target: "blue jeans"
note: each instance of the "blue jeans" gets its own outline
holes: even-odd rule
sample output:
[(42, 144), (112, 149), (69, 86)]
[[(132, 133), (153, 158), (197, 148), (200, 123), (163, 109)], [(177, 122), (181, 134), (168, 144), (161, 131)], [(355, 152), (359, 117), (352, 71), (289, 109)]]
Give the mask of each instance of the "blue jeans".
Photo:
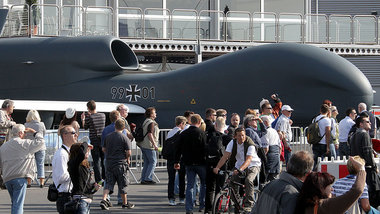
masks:
[(348, 142), (340, 142), (339, 145), (339, 153), (342, 160), (345, 155), (346, 157), (347, 160), (350, 154), (350, 149), (347, 143)]
[(11, 211), (12, 214), (22, 214), (23, 212), (23, 208), (26, 191), (27, 184), (27, 180), (24, 178), (17, 178), (6, 182), (5, 184), (9, 193), (11, 200), (12, 204)]
[(35, 153), (35, 157), (37, 169), (37, 178), (45, 178), (44, 166), (45, 154), (45, 150), (41, 150)]
[(142, 148), (141, 149), (143, 157), (144, 163), (141, 175), (141, 181), (152, 181), (153, 179), (153, 175), (156, 165), (157, 161), (156, 152), (155, 150)]
[(89, 212), (90, 210), (90, 204), (85, 201), (82, 198), (79, 202), (78, 210), (77, 210), (76, 214), (87, 214), (91, 212)]
[(194, 203), (193, 194), (194, 190), (194, 186), (196, 175), (198, 175), (200, 179), (201, 185), (199, 198), (200, 202), (200, 209), (204, 208), (205, 206), (205, 200), (206, 180), (206, 166), (204, 165), (192, 165), (190, 166), (186, 166), (187, 185), (186, 190), (186, 203), (185, 208), (186, 206), (186, 212), (192, 212), (193, 210)]
[(335, 149), (335, 145), (332, 143), (331, 142), (329, 146), (330, 152), (331, 157), (334, 157), (335, 161), (337, 159), (336, 150)]

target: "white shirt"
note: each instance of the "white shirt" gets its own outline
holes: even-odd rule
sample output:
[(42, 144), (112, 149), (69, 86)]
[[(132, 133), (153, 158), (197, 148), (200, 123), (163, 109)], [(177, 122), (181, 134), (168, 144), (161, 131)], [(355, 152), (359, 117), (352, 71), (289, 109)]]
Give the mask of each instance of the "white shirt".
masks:
[[(52, 171), (53, 176), (52, 177), (55, 185), (57, 188), (60, 183), (62, 185), (58, 188), (58, 192), (70, 192), (73, 186), (71, 182), (70, 176), (68, 172), (68, 167), (67, 163), (69, 159), (69, 155), (67, 151), (61, 147), (56, 151), (56, 152), (53, 157), (52, 164)], [(70, 152), (70, 148), (63, 144), (64, 147)]]
[(263, 135), (261, 138), (262, 143), (263, 143), (269, 146), (276, 146), (276, 145), (281, 147), (281, 143), (278, 132), (274, 129), (271, 127), (267, 127), (267, 134)]
[(175, 127), (171, 130), (168, 132), (166, 139), (170, 138), (175, 135), (178, 131), (182, 131), (181, 130), (180, 128), (176, 126), (177, 127)]
[(289, 142), (292, 140), (292, 135), (291, 126), (289, 121), (290, 119), (284, 115), (282, 114), (279, 118), (276, 124), (275, 129), (276, 130), (278, 130), (284, 132), (285, 134), (286, 141)]
[(339, 122), (339, 142), (347, 142), (348, 140), (348, 135), (350, 130), (355, 123), (349, 116), (347, 116)]
[[(325, 131), (326, 127), (331, 127), (332, 122), (330, 118), (324, 115), (319, 115), (312, 121), (320, 121), (318, 122), (319, 128), (320, 136), (324, 136), (320, 142), (318, 143), (326, 145), (326, 138)], [(320, 118), (325, 117), (322, 119)]]
[[(252, 158), (248, 168), (255, 166), (260, 167), (261, 165), (261, 161), (257, 154), (256, 149), (255, 151), (255, 146), (249, 146), (246, 155), (252, 156)], [(237, 148), (236, 159), (235, 168), (239, 169), (242, 166), (245, 161), (244, 154), (244, 143), (241, 144), (237, 143)], [(227, 152), (232, 153), (233, 145), (234, 143), (232, 139), (227, 146), (226, 151)]]

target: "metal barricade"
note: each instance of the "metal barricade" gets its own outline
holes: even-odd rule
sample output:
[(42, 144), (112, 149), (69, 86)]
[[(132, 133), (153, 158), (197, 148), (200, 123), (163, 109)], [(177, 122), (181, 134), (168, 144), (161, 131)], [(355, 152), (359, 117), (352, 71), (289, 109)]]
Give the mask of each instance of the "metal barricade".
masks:
[(344, 43), (348, 44), (352, 43), (352, 17), (349, 15), (333, 15), (335, 14), (329, 16), (329, 39), (330, 43), (339, 43), (344, 44)]
[(96, 7), (92, 6), (90, 7), (86, 7), (85, 10), (85, 16), (84, 29), (85, 35), (114, 35), (113, 22), (113, 9), (110, 7)]
[(277, 36), (278, 32), (277, 25), (277, 15), (274, 13), (264, 12), (266, 13), (253, 13), (252, 18), (252, 30), (253, 38), (252, 38), (254, 42), (277, 42)]
[(357, 15), (353, 17), (353, 43), (356, 44), (377, 44), (377, 21), (376, 16), (370, 15)]
[[(171, 39), (176, 40), (198, 40), (198, 14), (196, 10), (194, 10), (176, 9), (172, 11), (171, 16), (171, 30), (172, 32)], [(174, 29), (179, 29), (177, 30)]]
[(303, 19), (301, 14), (291, 13), (281, 13), (279, 14), (278, 23), (278, 27), (279, 31), (278, 36), (278, 41), (281, 42), (303, 42), (303, 28), (302, 30), (303, 24)]
[(147, 39), (169, 39), (171, 34), (170, 29), (170, 12), (168, 9), (154, 8), (146, 8), (144, 11), (144, 38)]
[(323, 14), (306, 14), (304, 17), (304, 39), (305, 43), (320, 43), (324, 44), (328, 43), (328, 19), (327, 15)]
[(225, 30), (224, 14), (222, 11), (208, 10), (203, 10), (199, 12), (198, 22), (199, 22), (198, 26), (199, 28), (198, 32), (202, 32), (202, 29), (205, 30), (205, 34), (201, 35), (200, 35), (199, 39), (202, 40), (207, 41), (225, 41), (224, 28)]
[(251, 36), (251, 15), (249, 12), (241, 11), (230, 11), (226, 13), (225, 26), (226, 31), (224, 32), (226, 40), (227, 41), (251, 41), (252, 37)]
[(143, 12), (141, 8), (125, 7), (119, 7), (118, 15), (119, 19), (119, 37), (122, 38), (143, 38)]
[(25, 4), (20, 4), (16, 5), (12, 5), (8, 14), (8, 35), (11, 37), (25, 36), (29, 36), (30, 35), (29, 28), (29, 6)]
[(292, 153), (303, 150), (306, 151), (312, 152), (312, 148), (310, 144), (307, 143), (306, 137), (305, 135), (307, 127), (306, 128), (298, 127), (291, 127), (293, 138), (291, 142)]
[(66, 5), (62, 7), (61, 12), (61, 16), (60, 35), (63, 36), (79, 36), (83, 35), (83, 25), (84, 13), (84, 9), (82, 6), (74, 5)]
[(33, 4), (30, 8), (30, 34), (34, 36), (57, 36), (59, 35), (60, 23), (59, 16), (60, 18), (60, 9), (57, 5), (49, 4)]

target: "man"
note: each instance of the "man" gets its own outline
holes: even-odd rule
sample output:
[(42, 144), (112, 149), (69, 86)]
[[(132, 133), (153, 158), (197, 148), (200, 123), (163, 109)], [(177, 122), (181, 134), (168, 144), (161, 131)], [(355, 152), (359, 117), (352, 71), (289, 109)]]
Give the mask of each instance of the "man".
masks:
[(265, 187), (261, 193), (259, 198), (254, 207), (251, 213), (257, 214), (261, 213), (272, 214), (293, 214), (295, 210), (298, 195), (303, 183), (307, 176), (311, 171), (313, 167), (314, 163), (312, 155), (306, 151), (299, 151), (292, 155), (288, 163), (286, 173), (285, 171), (280, 174), (280, 178), (272, 181)]
[(186, 110), (188, 111), (185, 111), (183, 116), (187, 119), (187, 123), (184, 129), (185, 130), (189, 128), (190, 126), (190, 120), (191, 116), (195, 113), (192, 111)]
[[(101, 142), (101, 146), (103, 149), (104, 143), (104, 142), (107, 136), (115, 131), (115, 121), (121, 117), (119, 111), (115, 110), (114, 110), (110, 112), (109, 117), (111, 124), (105, 127), (102, 132)], [(122, 199), (119, 192), (118, 193), (118, 205), (122, 205)], [(104, 167), (106, 164), (106, 157), (104, 154)], [(110, 204), (107, 205), (111, 206), (111, 202), (109, 200), (109, 198), (107, 198), (108, 203)], [(124, 131), (123, 129), (123, 134), (127, 135), (126, 128)], [(105, 173), (107, 173), (106, 171)]]
[(209, 109), (206, 109), (205, 115), (206, 133), (208, 133), (210, 131), (214, 131), (214, 125), (216, 118), (217, 114), (216, 116), (216, 110), (212, 108), (207, 108)]
[(7, 142), (9, 138), (8, 133), (11, 130), (12, 126), (16, 125), (16, 124), (12, 119), (10, 116), (13, 112), (14, 108), (14, 102), (11, 100), (7, 99), (3, 101), (2, 108), (0, 111), (0, 147), (6, 140)]
[(212, 213), (212, 205), (215, 195), (219, 193), (224, 181), (224, 177), (213, 173), (213, 168), (215, 168), (220, 159), (223, 155), (225, 148), (232, 139), (229, 135), (224, 134), (223, 130), (225, 126), (225, 118), (221, 117), (217, 117), (215, 124), (215, 130), (207, 134), (206, 157), (206, 188), (205, 209), (205, 213)]
[(125, 127), (127, 136), (130, 140), (133, 140), (133, 136), (131, 130), (131, 128), (126, 118), (127, 118), (129, 111), (129, 110), (128, 106), (127, 106), (123, 104), (119, 104), (121, 105), (118, 105), (116, 109), (120, 114), (121, 118), (123, 119), (125, 123)]
[(235, 113), (233, 113), (231, 117), (230, 124), (227, 129), (227, 133), (230, 138), (233, 138), (234, 134), (236, 127), (237, 129), (240, 123), (240, 118), (239, 114)]
[(271, 97), (275, 104), (273, 108), (272, 107), (268, 99), (262, 99), (262, 101), (260, 103), (260, 108), (263, 116), (264, 115), (270, 115), (273, 119), (274, 120), (278, 118), (279, 117), (279, 113), (282, 107), (282, 103), (280, 99), (277, 94), (272, 94)]
[(357, 129), (350, 139), (350, 150), (351, 156), (357, 155), (364, 159), (366, 163), (365, 164), (365, 168), (367, 173), (366, 180), (367, 186), (368, 184), (369, 199), (371, 206), (376, 207), (380, 206), (380, 182), (377, 174), (378, 170), (372, 151), (372, 146), (371, 139), (368, 132), (371, 128), (371, 123), (368, 115), (363, 114), (356, 119), (356, 123)]
[[(174, 169), (175, 157), (175, 152), (176, 146), (172, 147), (175, 151), (171, 151), (167, 158), (167, 162), (168, 182), (168, 192), (169, 206), (174, 206), (176, 205), (175, 200), (175, 193), (174, 195), (175, 183), (176, 169)], [(187, 121), (186, 117), (181, 116), (177, 116), (175, 119), (175, 125), (176, 125), (173, 129), (169, 131), (167, 135), (167, 139), (171, 138), (175, 136), (178, 141), (179, 134), (185, 128)], [(181, 167), (178, 171), (179, 193), (179, 204), (184, 204), (185, 202), (185, 176), (186, 174), (185, 167)]]
[(278, 134), (275, 129), (274, 130), (271, 126), (272, 120), (273, 120), (271, 116), (265, 115), (261, 117), (261, 118), (263, 122), (266, 127), (267, 134), (261, 137), (261, 141), (263, 145), (268, 145), (267, 160), (265, 167), (266, 173), (268, 176), (267, 180), (270, 181), (276, 179), (281, 170), (280, 161), (281, 145), (281, 141)]
[(332, 123), (330, 117), (329, 119), (330, 112), (330, 108), (327, 104), (323, 104), (320, 108), (320, 115), (313, 119), (313, 122), (318, 122), (319, 128), (319, 133), (322, 138), (323, 135), (323, 137), (319, 143), (312, 146), (312, 150), (314, 155), (314, 163), (316, 166), (318, 158), (319, 157), (324, 158), (325, 156), (329, 156), (330, 152), (330, 143), (332, 143), (331, 138), (331, 129)]
[(58, 191), (58, 198), (56, 202), (57, 211), (61, 214), (65, 213), (64, 212), (64, 204), (71, 200), (71, 193), (72, 185), (69, 173), (67, 169), (68, 167), (69, 154), (71, 146), (75, 143), (77, 143), (78, 134), (72, 126), (64, 126), (58, 131), (62, 139), (62, 146), (55, 153), (53, 157), (52, 164), (52, 175), (53, 181)]
[(105, 176), (104, 165), (103, 159), (104, 161), (104, 154), (101, 147), (101, 138), (102, 132), (105, 126), (105, 113), (98, 113), (96, 110), (96, 104), (94, 100), (92, 100), (87, 103), (88, 112), (83, 112), (81, 116), (82, 123), (85, 130), (89, 129), (89, 136), (91, 143), (94, 147), (91, 151), (91, 156), (92, 154), (94, 172), (95, 176), (95, 180), (98, 184)]
[[(18, 124), (13, 126), (10, 135), (10, 140), (5, 143), (0, 149), (0, 164), (2, 171), (4, 182), (10, 195), (12, 204), (11, 211), (12, 214), (16, 214), (23, 213), (23, 208), (27, 184), (27, 178), (33, 178), (34, 174), (32, 169), (35, 167), (34, 153), (40, 150), (44, 144), (42, 133), (38, 133), (34, 130), (29, 128), (25, 129), (24, 125)], [(26, 132), (34, 133), (35, 140), (23, 139)]]
[(355, 109), (351, 108), (350, 108), (346, 110), (346, 117), (339, 122), (339, 127), (338, 125), (339, 133), (339, 154), (342, 159), (345, 156), (348, 160), (348, 156), (350, 155), (350, 152), (348, 144), (348, 135), (350, 130), (355, 124), (354, 120), (355, 120), (357, 114), (356, 113)]
[[(235, 131), (235, 139), (231, 141), (227, 146), (226, 150), (223, 156), (220, 160), (217, 165), (213, 170), (217, 175), (221, 167), (225, 164), (228, 159), (234, 166), (234, 170), (232, 180), (237, 182), (241, 181), (239, 175), (241, 171), (245, 171), (246, 175), (245, 180), (245, 191), (246, 195), (243, 202), (244, 204), (244, 212), (250, 212), (254, 202), (254, 181), (260, 170), (261, 161), (257, 154), (254, 143), (250, 138), (246, 136), (244, 129), (239, 127)], [(238, 191), (238, 186), (234, 184), (233, 185), (236, 192)]]
[(368, 111), (367, 110), (367, 105), (364, 103), (359, 103), (358, 106), (358, 114), (360, 114), (364, 112), (368, 115), (369, 115), (369, 119), (371, 123), (371, 129), (369, 130), (369, 134), (371, 138), (374, 138), (375, 135), (376, 123), (374, 115)]
[(186, 168), (187, 183), (186, 196), (186, 213), (193, 213), (194, 201), (193, 197), (194, 185), (196, 175), (198, 175), (200, 179), (201, 184), (199, 200), (200, 200), (200, 205), (199, 210), (202, 212), (204, 208), (205, 191), (206, 171), (205, 149), (206, 141), (206, 135), (200, 128), (202, 119), (199, 114), (193, 114), (190, 119), (191, 125), (188, 129), (184, 130), (179, 137), (178, 146), (175, 157), (175, 162), (174, 169), (180, 169), (180, 164), (179, 164), (181, 156)]
[[(2, 108), (0, 111), (0, 148), (4, 142), (8, 140), (8, 133), (10, 129), (11, 131), (12, 126), (16, 124), (9, 115), (13, 113), (14, 106), (14, 102), (11, 100), (7, 99), (3, 101)], [(4, 189), (5, 187), (4, 183), (3, 185), (3, 180), (1, 174), (1, 166), (0, 169), (0, 188)]]
[(128, 166), (130, 162), (131, 150), (131, 143), (128, 137), (121, 132), (125, 129), (125, 121), (120, 118), (115, 121), (115, 132), (111, 133), (105, 138), (104, 145), (102, 148), (105, 154), (106, 158), (106, 166), (107, 170), (106, 179), (106, 185), (103, 192), (103, 199), (100, 203), (100, 207), (104, 210), (108, 210), (110, 205), (107, 199), (109, 193), (113, 192), (113, 188), (116, 182), (117, 182), (122, 200), (122, 208), (132, 209), (135, 205), (131, 203), (127, 200), (127, 193), (128, 179), (127, 172)]
[(287, 164), (291, 155), (291, 150), (290, 143), (292, 139), (292, 135), (290, 118), (294, 110), (288, 105), (283, 105), (281, 109), (282, 114), (279, 118), (275, 126), (275, 131), (276, 129), (280, 136), (280, 138), (284, 146), (284, 156), (286, 164)]
[[(355, 167), (355, 165), (351, 162), (353, 162), (350, 158), (347, 162), (347, 168), (349, 173), (350, 174), (345, 177), (338, 180), (332, 185), (333, 189), (332, 193), (334, 197), (337, 197), (342, 195), (346, 193), (352, 186), (355, 182), (356, 180), (356, 176), (360, 169), (360, 168)], [(373, 208), (370, 206), (369, 201), (367, 185), (365, 183), (365, 186), (362, 194), (359, 198), (360, 207), (367, 213)], [(358, 156), (354, 156), (353, 158), (364, 166), (365, 165), (365, 161), (361, 158)]]

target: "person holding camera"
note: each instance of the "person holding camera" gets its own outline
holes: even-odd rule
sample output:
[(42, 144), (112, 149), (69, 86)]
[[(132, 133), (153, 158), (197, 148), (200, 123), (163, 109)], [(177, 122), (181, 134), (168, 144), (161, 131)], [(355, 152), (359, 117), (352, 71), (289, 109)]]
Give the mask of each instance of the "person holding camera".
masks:
[[(95, 183), (92, 173), (90, 169), (90, 165), (88, 161), (90, 150), (94, 147), (86, 142), (83, 143), (76, 143), (71, 146), (70, 150), (70, 154), (68, 164), (68, 170), (73, 185), (72, 192), (72, 198), (75, 202), (69, 202), (69, 204), (77, 203), (71, 207), (75, 213), (80, 214), (85, 214), (89, 213), (90, 207), (90, 203), (92, 202), (93, 194), (100, 188), (99, 184)], [(68, 206), (68, 202), (63, 206), (65, 206), (65, 212), (67, 212)]]
[[(240, 127), (235, 130), (234, 138), (236, 139), (230, 141), (228, 145), (224, 154), (213, 171), (216, 175), (220, 169), (226, 162), (229, 158), (229, 163), (234, 164), (234, 171), (233, 175), (232, 180), (237, 182), (240, 181), (239, 175), (244, 170), (246, 175), (245, 180), (245, 186), (246, 196), (243, 201), (244, 205), (244, 212), (250, 212), (254, 202), (254, 183), (255, 177), (259, 174), (261, 163), (261, 161), (257, 154), (254, 144), (251, 138), (247, 137), (243, 128)], [(233, 184), (232, 183), (237, 193), (238, 186)]]

